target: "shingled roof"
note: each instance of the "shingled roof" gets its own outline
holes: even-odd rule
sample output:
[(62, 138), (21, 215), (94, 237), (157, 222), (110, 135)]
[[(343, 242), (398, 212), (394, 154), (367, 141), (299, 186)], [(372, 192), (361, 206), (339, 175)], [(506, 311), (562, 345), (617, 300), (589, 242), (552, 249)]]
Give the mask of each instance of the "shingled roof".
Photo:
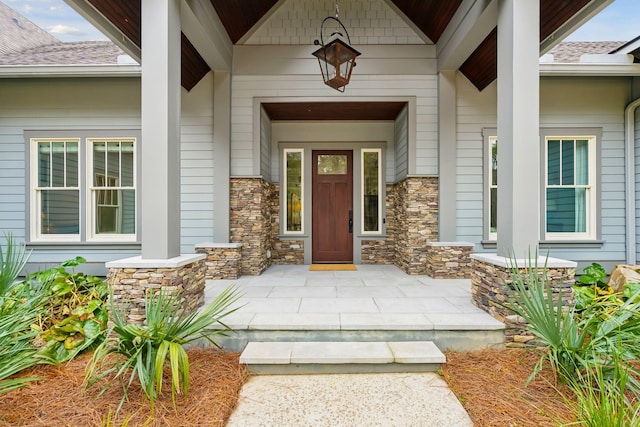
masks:
[(62, 42), (5, 4), (0, 0), (0, 65), (83, 65), (118, 64), (118, 56), (127, 55), (111, 41)]
[(577, 41), (575, 42), (562, 42), (550, 50), (548, 53), (553, 55), (555, 63), (575, 63), (580, 62), (580, 56), (584, 54), (607, 54), (626, 43), (623, 41), (599, 41), (583, 42)]

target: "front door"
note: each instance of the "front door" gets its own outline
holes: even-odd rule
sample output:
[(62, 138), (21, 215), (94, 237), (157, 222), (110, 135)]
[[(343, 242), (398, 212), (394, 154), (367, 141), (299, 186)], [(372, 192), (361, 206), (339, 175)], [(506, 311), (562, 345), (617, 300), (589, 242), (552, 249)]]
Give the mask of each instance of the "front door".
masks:
[(312, 263), (353, 263), (353, 170), (352, 165), (353, 151), (313, 151), (312, 162), (313, 166), (312, 189)]

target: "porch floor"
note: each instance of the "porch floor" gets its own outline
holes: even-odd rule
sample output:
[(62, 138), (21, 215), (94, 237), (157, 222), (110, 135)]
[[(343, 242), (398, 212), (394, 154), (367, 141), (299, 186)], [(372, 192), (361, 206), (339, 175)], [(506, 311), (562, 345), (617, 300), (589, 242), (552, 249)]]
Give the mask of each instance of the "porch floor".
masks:
[(229, 338), (222, 338), (221, 345), (236, 350), (242, 349), (247, 341), (303, 340), (312, 341), (350, 340), (365, 341), (407, 341), (431, 339), (442, 349), (453, 348), (462, 350), (499, 344), (502, 340), (503, 324), (472, 304), (470, 279), (434, 279), (427, 276), (412, 276), (391, 265), (358, 265), (356, 271), (309, 271), (309, 265), (292, 266), (272, 266), (259, 276), (243, 276), (236, 280), (212, 280), (207, 282), (205, 292), (205, 305), (227, 286), (234, 284), (244, 294), (238, 304), (243, 307), (222, 320), (237, 332)]

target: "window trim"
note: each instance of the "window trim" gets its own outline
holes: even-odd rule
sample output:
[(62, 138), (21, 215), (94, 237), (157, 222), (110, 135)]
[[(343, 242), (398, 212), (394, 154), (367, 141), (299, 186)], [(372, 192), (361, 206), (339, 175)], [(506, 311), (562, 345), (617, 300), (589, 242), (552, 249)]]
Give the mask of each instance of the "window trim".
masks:
[[(139, 244), (139, 239), (141, 227), (140, 208), (140, 140), (140, 128), (123, 128), (121, 129), (107, 129), (87, 130), (83, 129), (61, 130), (33, 129), (24, 131), (23, 135), (25, 147), (25, 167), (26, 171), (25, 188), (26, 199), (24, 216), (25, 224), (25, 240), (27, 244), (56, 246), (62, 244), (90, 245), (113, 244)], [(94, 239), (88, 239), (90, 221), (87, 194), (87, 160), (87, 142), (92, 139), (134, 140), (134, 185), (136, 190), (135, 197), (135, 233), (126, 235), (126, 239), (109, 239), (101, 237)], [(32, 141), (78, 141), (78, 150), (79, 222), (79, 233), (71, 235), (41, 235), (37, 229), (39, 224), (36, 216), (40, 209), (37, 201), (35, 187), (38, 182), (38, 172), (37, 145)]]
[[(601, 167), (602, 127), (572, 127), (562, 128), (540, 127), (540, 162), (541, 166), (540, 179), (540, 244), (561, 245), (602, 244), (601, 179)], [(596, 176), (593, 182), (592, 229), (590, 235), (577, 235), (577, 233), (567, 233), (566, 237), (546, 233), (546, 210), (547, 150), (546, 141), (553, 138), (559, 138), (586, 139), (594, 142), (589, 144), (589, 156), (593, 155), (594, 162), (590, 162), (589, 177)], [(493, 127), (482, 128), (483, 144), (483, 235), (482, 245), (487, 248), (493, 247), (497, 239), (497, 233), (490, 233), (490, 178), (491, 142), (493, 138), (497, 139), (497, 128)]]
[[(29, 148), (30, 168), (29, 175), (30, 179), (29, 186), (29, 195), (30, 204), (29, 219), (29, 227), (31, 240), (41, 242), (80, 242), (82, 237), (82, 208), (83, 204), (82, 191), (82, 162), (83, 150), (81, 138), (73, 137), (56, 137), (48, 138), (44, 137), (36, 138), (29, 138)], [(42, 199), (39, 195), (43, 189), (39, 186), (39, 163), (38, 159), (39, 149), (39, 144), (45, 142), (75, 142), (78, 146), (78, 174), (77, 179), (78, 185), (75, 187), (61, 187), (78, 191), (78, 208), (79, 230), (78, 234), (43, 234), (40, 230), (42, 225), (41, 221), (42, 203)]]
[[(305, 148), (283, 148), (282, 179), (281, 191), (282, 207), (283, 213), (282, 217), (281, 234), (284, 236), (300, 236), (305, 234)], [(288, 220), (287, 201), (288, 182), (287, 177), (287, 153), (301, 153), (301, 177), (300, 188), (301, 194), (300, 198), (301, 206), (300, 214), (301, 230), (297, 231), (291, 231), (287, 229)]]
[[(384, 166), (382, 158), (382, 148), (364, 148), (360, 150), (360, 196), (360, 234), (364, 236), (378, 236), (383, 234), (383, 217), (382, 202), (384, 194), (382, 187), (382, 183), (383, 179), (382, 172)], [(365, 196), (365, 170), (364, 154), (374, 152), (378, 154), (378, 199), (377, 203), (378, 213), (378, 230), (374, 231), (364, 231), (365, 221), (365, 210), (364, 206)]]
[[(600, 187), (600, 157), (599, 152), (602, 128), (578, 128), (556, 129), (541, 129), (540, 135), (541, 149), (540, 155), (542, 168), (540, 179), (540, 186), (541, 190), (540, 201), (541, 208), (540, 223), (541, 241), (559, 242), (570, 241), (590, 242), (601, 240), (601, 234)], [(587, 140), (589, 161), (588, 170), (589, 189), (587, 217), (586, 221), (587, 231), (583, 232), (547, 232), (547, 196), (548, 164), (548, 141), (553, 140), (568, 140)]]
[[(86, 199), (86, 242), (132, 242), (136, 241), (138, 226), (138, 207), (137, 196), (138, 192), (137, 177), (137, 149), (138, 141), (136, 137), (85, 137), (86, 157), (86, 183), (85, 187)], [(93, 144), (97, 142), (133, 142), (133, 186), (124, 186), (120, 185), (115, 188), (120, 195), (119, 200), (122, 200), (121, 190), (133, 190), (135, 195), (134, 199), (135, 223), (135, 233), (107, 233), (101, 234), (96, 232), (97, 217), (96, 202), (97, 188), (93, 183), (93, 163), (94, 159)]]

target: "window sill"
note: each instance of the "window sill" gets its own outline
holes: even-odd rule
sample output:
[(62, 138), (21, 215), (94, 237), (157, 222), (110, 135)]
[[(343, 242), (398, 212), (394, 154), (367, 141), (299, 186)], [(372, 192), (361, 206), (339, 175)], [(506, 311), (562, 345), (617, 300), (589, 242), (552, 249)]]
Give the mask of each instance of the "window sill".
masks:
[(32, 248), (36, 248), (39, 250), (45, 250), (49, 249), (54, 250), (58, 250), (62, 248), (72, 250), (76, 249), (85, 250), (102, 249), (106, 247), (113, 249), (121, 248), (126, 249), (140, 249), (142, 243), (137, 241), (133, 242), (117, 242), (113, 241), (101, 242), (67, 242), (59, 241), (61, 242), (45, 241), (40, 242), (36, 241), (26, 243), (27, 249)]
[[(605, 242), (604, 240), (543, 240), (539, 242), (540, 249), (551, 248), (599, 248), (603, 246)], [(495, 249), (497, 246), (497, 241), (493, 240), (482, 240), (481, 243), (482, 247), (488, 249)]]

